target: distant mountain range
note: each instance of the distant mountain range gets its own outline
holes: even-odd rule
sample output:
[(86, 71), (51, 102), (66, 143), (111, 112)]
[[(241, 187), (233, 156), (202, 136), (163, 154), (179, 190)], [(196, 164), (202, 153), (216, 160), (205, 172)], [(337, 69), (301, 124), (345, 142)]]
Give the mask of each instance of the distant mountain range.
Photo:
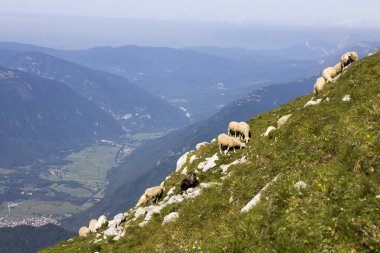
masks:
[(24, 52), (39, 52), (55, 56), (90, 68), (108, 72), (128, 79), (149, 92), (165, 99), (171, 103), (183, 109), (195, 122), (209, 117), (218, 111), (224, 106), (241, 97), (251, 91), (271, 84), (296, 80), (301, 78), (311, 69), (316, 69), (315, 73), (319, 72), (319, 62), (313, 57), (306, 56), (302, 58), (298, 55), (291, 56), (291, 52), (283, 56), (274, 52), (257, 52), (243, 49), (209, 48), (185, 48), (181, 49), (167, 48), (129, 46), (115, 47), (101, 47), (84, 50), (66, 51), (14, 43), (0, 43), (0, 48)]
[(19, 165), (34, 161), (41, 158), (51, 158), (61, 152), (88, 145), (100, 139), (118, 139), (122, 134), (122, 129), (120, 123), (116, 121), (108, 114), (70, 88), (56, 81), (42, 78), (17, 70), (11, 70), (1, 67), (0, 68), (0, 165)]
[(94, 70), (48, 55), (42, 53), (9, 51), (10, 50), (0, 50), (0, 64), (9, 68), (22, 70), (42, 78), (58, 81), (68, 86), (90, 101), (96, 104), (103, 110), (110, 114), (115, 119), (121, 121), (124, 128), (128, 130), (143, 131), (161, 131), (186, 125), (189, 121), (184, 112), (180, 109), (173, 106), (166, 101), (145, 91), (121, 77), (104, 72)]

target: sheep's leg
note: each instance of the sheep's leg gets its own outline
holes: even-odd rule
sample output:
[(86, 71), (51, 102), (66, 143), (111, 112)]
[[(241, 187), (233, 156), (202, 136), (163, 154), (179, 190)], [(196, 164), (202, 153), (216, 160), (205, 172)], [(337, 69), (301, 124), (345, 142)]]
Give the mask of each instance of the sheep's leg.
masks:
[(234, 146), (233, 149), (234, 153), (236, 153), (236, 150)]
[(222, 145), (220, 143), (219, 147), (220, 153), (223, 154), (222, 149)]

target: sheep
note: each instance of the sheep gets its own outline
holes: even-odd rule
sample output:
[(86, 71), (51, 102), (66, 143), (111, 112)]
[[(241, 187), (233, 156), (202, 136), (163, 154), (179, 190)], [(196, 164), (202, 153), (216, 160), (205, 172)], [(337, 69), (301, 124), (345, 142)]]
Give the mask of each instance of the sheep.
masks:
[(334, 68), (335, 67), (328, 67), (323, 70), (322, 75), (325, 80), (329, 82), (333, 80), (332, 79), (336, 76), (336, 72)]
[(157, 202), (157, 200), (161, 198), (164, 190), (165, 189), (161, 186), (156, 186), (154, 187), (153, 187), (146, 189), (144, 193), (140, 198), (136, 205), (136, 207), (139, 207), (146, 204), (150, 201), (153, 202)]
[(239, 122), (231, 121), (228, 126), (228, 135), (230, 136), (234, 135), (234, 137), (240, 136), (242, 140), (246, 143), (249, 141), (251, 136), (250, 129), (249, 125), (245, 122)]
[(228, 128), (227, 132), (229, 136), (235, 135), (233, 136), (236, 137), (237, 137), (238, 131), (238, 127), (239, 123), (234, 121), (231, 121), (228, 126)]
[(91, 230), (90, 231), (94, 233), (95, 231), (96, 233), (96, 228), (95, 228), (97, 221), (96, 219), (92, 219), (89, 223), (89, 227), (87, 227)]
[(182, 180), (181, 185), (181, 193), (186, 192), (187, 189), (195, 187), (199, 185), (198, 176), (197, 178), (197, 173), (193, 172), (191, 172)]
[(95, 230), (98, 230), (99, 229), (108, 223), (107, 218), (105, 215), (101, 215), (98, 219), (96, 224), (95, 225)]
[(272, 126), (269, 126), (265, 132), (266, 133), (261, 134), (262, 137), (264, 137), (268, 136), (271, 131), (276, 130), (276, 127)]
[(228, 151), (232, 148), (234, 152), (236, 152), (234, 148), (239, 147), (239, 149), (244, 148), (246, 148), (246, 144), (241, 142), (240, 141), (239, 139), (232, 137), (229, 136), (225, 134), (220, 134), (217, 138), (218, 145), (220, 150), (220, 152), (222, 155), (223, 147), (227, 147), (227, 148), (224, 153), (226, 155)]
[(238, 125), (238, 132), (240, 132), (242, 137), (242, 140), (246, 143), (248, 143), (250, 139), (251, 135), (250, 130), (250, 126), (245, 122), (240, 122)]
[(277, 122), (277, 127), (278, 129), (285, 125), (292, 115), (293, 114), (287, 114), (289, 115), (282, 116)]
[(342, 55), (340, 59), (341, 60), (341, 64), (342, 68), (344, 68), (351, 64), (353, 62), (358, 60), (359, 58), (358, 54), (356, 52), (352, 51), (350, 52), (348, 52)]
[(314, 89), (313, 91), (314, 95), (318, 95), (323, 89), (326, 83), (326, 81), (324, 77), (318, 77), (314, 85)]
[(338, 63), (334, 65), (335, 76), (339, 75), (343, 70), (343, 68), (341, 64), (342, 63)]
[(80, 228), (78, 233), (80, 237), (87, 237), (90, 233), (91, 232), (89, 228), (85, 227), (82, 227)]

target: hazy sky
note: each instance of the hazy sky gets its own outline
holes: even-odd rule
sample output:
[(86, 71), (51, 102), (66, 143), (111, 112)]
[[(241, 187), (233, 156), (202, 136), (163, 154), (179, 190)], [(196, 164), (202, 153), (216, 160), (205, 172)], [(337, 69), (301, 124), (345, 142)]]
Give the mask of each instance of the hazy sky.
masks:
[(13, 41), (62, 48), (86, 48), (95, 46), (132, 44), (139, 45), (180, 47), (203, 46), (212, 46), (256, 48), (279, 48), (310, 40), (322, 40), (335, 43), (342, 40), (380, 40), (380, 32), (367, 32), (359, 34), (366, 27), (372, 29), (380, 29), (380, 0), (374, 0), (186, 0), (23, 0), (0, 0), (0, 41)]
[(366, 25), (378, 25), (380, 16), (380, 1), (375, 0), (264, 0), (146, 0), (29, 0), (1, 0), (1, 12), (17, 12), (55, 14), (87, 16), (132, 18), (157, 19), (178, 19), (204, 21), (231, 22), (235, 23), (296, 24), (308, 25), (319, 24), (337, 24), (350, 25), (358, 23)]

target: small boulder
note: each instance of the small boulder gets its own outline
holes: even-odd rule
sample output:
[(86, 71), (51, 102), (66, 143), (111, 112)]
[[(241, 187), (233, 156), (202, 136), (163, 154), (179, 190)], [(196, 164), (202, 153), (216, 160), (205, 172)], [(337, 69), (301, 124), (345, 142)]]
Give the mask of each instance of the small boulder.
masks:
[(296, 183), (295, 182), (294, 187), (299, 190), (301, 189), (305, 189), (307, 186), (307, 184), (305, 182), (301, 181), (300, 181)]
[(163, 221), (162, 225), (163, 224), (174, 221), (174, 220), (178, 219), (179, 215), (179, 213), (177, 212), (173, 212), (169, 214), (164, 217)]

